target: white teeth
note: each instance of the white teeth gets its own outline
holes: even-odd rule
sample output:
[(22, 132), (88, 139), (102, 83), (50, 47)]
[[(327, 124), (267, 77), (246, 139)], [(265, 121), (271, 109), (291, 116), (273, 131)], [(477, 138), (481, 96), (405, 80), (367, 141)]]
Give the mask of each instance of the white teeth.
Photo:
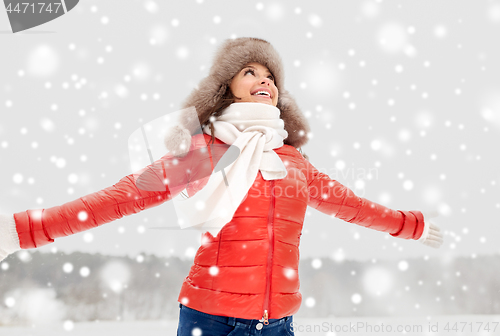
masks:
[(258, 91), (252, 95), (265, 95), (270, 97), (270, 94), (266, 91)]

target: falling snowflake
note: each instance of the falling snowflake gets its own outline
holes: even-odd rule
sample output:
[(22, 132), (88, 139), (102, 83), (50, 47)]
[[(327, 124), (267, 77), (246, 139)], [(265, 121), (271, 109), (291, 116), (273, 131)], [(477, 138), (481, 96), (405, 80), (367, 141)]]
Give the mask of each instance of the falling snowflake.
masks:
[(305, 305), (310, 308), (314, 307), (316, 303), (316, 300), (312, 297), (307, 297), (305, 301)]
[(314, 269), (318, 269), (321, 268), (322, 264), (322, 261), (320, 259), (316, 258), (312, 260), (312, 266)]
[(390, 291), (394, 282), (394, 278), (392, 274), (386, 269), (381, 267), (371, 267), (366, 270), (363, 276), (363, 285), (366, 291), (374, 295), (383, 295)]
[(378, 34), (378, 41), (383, 50), (391, 54), (400, 52), (404, 50), (407, 45), (408, 41), (408, 37), (407, 33), (405, 29), (401, 24), (393, 22), (389, 22), (380, 27)]
[(16, 305), (16, 300), (12, 297), (9, 297), (5, 298), (4, 302), (7, 307), (10, 308), (14, 307), (15, 303)]
[(74, 322), (70, 320), (66, 320), (65, 322), (64, 320), (63, 326), (64, 330), (68, 331), (72, 331), (74, 328)]
[(356, 293), (351, 296), (351, 300), (354, 304), (358, 304), (361, 303), (362, 299), (362, 296), (360, 294)]
[(83, 210), (79, 212), (77, 216), (79, 221), (85, 222), (88, 218), (88, 213), (85, 211)]
[(404, 271), (408, 270), (409, 266), (408, 262), (404, 260), (403, 260), (398, 263), (398, 268), (400, 271)]
[(89, 268), (84, 266), (84, 267), (81, 268), (79, 274), (83, 277), (88, 277), (90, 274), (90, 270)]
[(68, 262), (63, 265), (63, 271), (66, 273), (71, 273), (73, 270), (73, 265), (70, 263)]
[(209, 274), (213, 276), (214, 276), (218, 275), (219, 271), (219, 268), (216, 266), (211, 266), (209, 269)]
[(45, 77), (50, 76), (55, 74), (58, 69), (60, 65), (60, 57), (57, 51), (53, 47), (44, 44), (37, 47), (28, 54), (28, 63), (26, 68), (28, 73), (36, 77)]

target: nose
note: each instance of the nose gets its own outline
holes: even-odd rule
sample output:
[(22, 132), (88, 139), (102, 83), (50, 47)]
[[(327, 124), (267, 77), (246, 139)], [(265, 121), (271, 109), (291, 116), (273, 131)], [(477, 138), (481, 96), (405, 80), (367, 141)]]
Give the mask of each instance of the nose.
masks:
[(269, 78), (265, 77), (261, 80), (261, 84), (265, 84), (270, 85), (271, 80)]

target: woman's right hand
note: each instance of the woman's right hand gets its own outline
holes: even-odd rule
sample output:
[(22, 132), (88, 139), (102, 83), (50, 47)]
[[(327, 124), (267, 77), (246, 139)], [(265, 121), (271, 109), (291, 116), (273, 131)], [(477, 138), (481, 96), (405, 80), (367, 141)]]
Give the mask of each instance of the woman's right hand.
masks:
[(21, 249), (19, 245), (19, 239), (17, 233), (14, 217), (0, 214), (0, 262), (5, 259), (8, 255), (17, 251)]

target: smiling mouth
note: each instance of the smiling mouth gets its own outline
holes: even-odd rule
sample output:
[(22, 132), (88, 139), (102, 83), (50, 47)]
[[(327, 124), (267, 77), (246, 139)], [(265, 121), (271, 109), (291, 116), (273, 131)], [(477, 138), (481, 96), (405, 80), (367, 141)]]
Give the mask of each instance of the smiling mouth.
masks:
[(270, 96), (269, 92), (265, 91), (257, 91), (256, 93), (252, 94), (252, 96), (256, 96), (260, 97), (267, 98), (271, 99), (271, 94)]

